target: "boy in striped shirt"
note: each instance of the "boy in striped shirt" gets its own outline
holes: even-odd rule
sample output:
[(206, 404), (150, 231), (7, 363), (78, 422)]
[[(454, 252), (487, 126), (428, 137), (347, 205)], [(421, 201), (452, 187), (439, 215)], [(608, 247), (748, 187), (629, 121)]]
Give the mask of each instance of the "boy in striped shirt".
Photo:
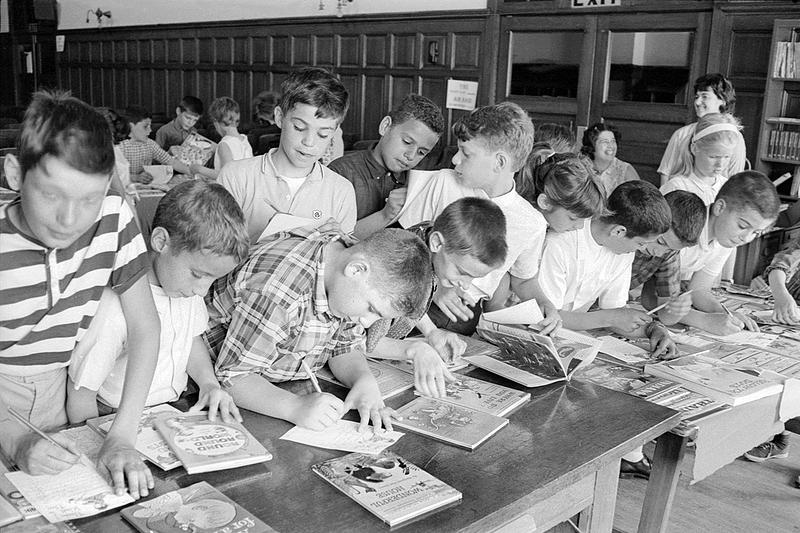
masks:
[(66, 423), (66, 370), (72, 351), (89, 326), (105, 286), (117, 292), (129, 325), (130, 356), (119, 412), (99, 454), (98, 470), (110, 476), (119, 494), (127, 487), (133, 497), (146, 496), (154, 481), (134, 448), (139, 419), (155, 366), (160, 326), (147, 281), (148, 260), (145, 246), (130, 210), (122, 198), (108, 191), (115, 160), (110, 131), (103, 117), (88, 105), (65, 94), (39, 92), (27, 110), (19, 142), (19, 157), (6, 156), (5, 166), (8, 182), (20, 194), (9, 202), (0, 205), (0, 447), (23, 470), (32, 474), (52, 474), (65, 470), (78, 460), (78, 449), (71, 440), (56, 433), (52, 437), (73, 453), (57, 447), (21, 426), (9, 416), (7, 408), (11, 406), (46, 431), (54, 431)]

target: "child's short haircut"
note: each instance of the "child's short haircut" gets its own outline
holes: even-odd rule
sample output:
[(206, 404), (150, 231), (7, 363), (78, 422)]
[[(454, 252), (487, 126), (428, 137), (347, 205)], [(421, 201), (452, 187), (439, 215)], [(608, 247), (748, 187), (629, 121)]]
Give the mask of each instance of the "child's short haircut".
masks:
[(103, 115), (107, 122), (112, 133), (112, 140), (115, 145), (129, 138), (130, 130), (130, 124), (115, 111), (114, 109), (106, 107), (96, 108)]
[[(742, 135), (738, 132), (741, 128), (740, 120), (728, 113), (708, 113), (699, 119), (689, 143), (680, 155), (679, 164), (676, 169), (677, 175), (687, 176), (693, 171), (695, 152), (700, 151), (706, 151), (720, 145), (735, 151), (739, 145), (744, 143)], [(711, 133), (701, 134), (712, 126), (726, 128), (719, 131), (710, 130)]]
[(316, 118), (332, 118), (340, 122), (346, 114), (348, 107), (348, 93), (343, 84), (332, 74), (323, 68), (315, 67), (305, 67), (292, 72), (281, 85), (280, 109), (287, 114), (296, 104), (306, 104), (317, 108)]
[(517, 192), (537, 209), (539, 194), (544, 194), (554, 206), (560, 207), (581, 218), (601, 216), (605, 213), (605, 195), (592, 177), (592, 172), (585, 162), (577, 155), (572, 153), (556, 153), (549, 156), (540, 164), (528, 164), (522, 170), (517, 186)]
[(149, 111), (144, 108), (140, 106), (129, 106), (124, 109), (123, 114), (123, 118), (129, 123), (134, 125), (146, 119), (151, 119), (152, 115)]
[(663, 196), (653, 184), (640, 180), (623, 183), (613, 190), (607, 200), (607, 207), (611, 213), (599, 219), (604, 223), (624, 226), (627, 230), (626, 237), (630, 238), (664, 233), (670, 229), (672, 219), (669, 206)]
[(595, 143), (602, 132), (607, 131), (611, 132), (614, 136), (616, 142), (619, 143), (621, 140), (621, 135), (615, 127), (602, 122), (599, 122), (592, 125), (585, 130), (582, 139), (582, 144), (580, 152), (590, 158), (594, 159), (595, 149)]
[(449, 204), (435, 220), (431, 229), (442, 234), (445, 242), (444, 248), (446, 252), (462, 256), (474, 256), (485, 265), (498, 268), (505, 261), (507, 253), (506, 232), (506, 221), (502, 210), (493, 202), (483, 198), (465, 197)]
[(452, 127), (457, 139), (464, 142), (480, 136), (490, 150), (504, 150), (511, 155), (512, 172), (516, 172), (524, 165), (533, 145), (534, 127), (529, 116), (519, 105), (511, 102), (504, 102), (478, 108), (462, 118)]
[(364, 253), (373, 269), (373, 273), (370, 277), (370, 284), (388, 297), (394, 309), (404, 316), (420, 316), (430, 296), (432, 283), (432, 270), (430, 253), (426, 244), (418, 237), (412, 233), (401, 229), (384, 229), (373, 234), (353, 247)]
[(672, 219), (671, 228), (683, 245), (688, 246), (693, 246), (697, 244), (707, 219), (707, 208), (702, 200), (696, 194), (681, 190), (668, 192), (664, 197), (670, 209)]
[(717, 111), (720, 113), (733, 113), (735, 109), (736, 96), (734, 88), (732, 84), (726, 77), (719, 73), (709, 73), (699, 77), (695, 82), (694, 87), (695, 93), (706, 90), (711, 90), (718, 98), (724, 102)]
[(402, 99), (398, 106), (389, 113), (391, 119), (393, 124), (401, 124), (411, 119), (417, 120), (423, 123), (432, 131), (438, 135), (440, 135), (444, 132), (445, 124), (441, 109), (431, 100), (423, 96), (416, 94), (409, 94)]
[(230, 97), (225, 96), (214, 99), (208, 111), (208, 115), (210, 119), (228, 127), (234, 126), (238, 126), (240, 118), (240, 109), (238, 103)]
[(570, 128), (562, 124), (554, 123), (544, 123), (539, 125), (535, 125), (535, 132), (534, 139), (535, 143), (546, 143), (557, 153), (575, 153), (575, 145), (576, 139)]
[(756, 210), (762, 217), (769, 220), (777, 218), (780, 208), (780, 200), (774, 184), (762, 173), (757, 171), (745, 171), (732, 175), (721, 188), (717, 195), (715, 200), (724, 200), (727, 206), (739, 211), (749, 208)]
[(46, 156), (51, 156), (60, 160), (76, 170), (89, 174), (99, 174), (111, 176), (115, 163), (111, 132), (104, 117), (89, 105), (65, 92), (56, 92), (40, 91), (33, 94), (32, 101), (24, 115), (18, 146), (21, 175), (23, 180), (26, 172), (34, 168)]
[(280, 97), (279, 93), (272, 91), (261, 91), (253, 100), (252, 105), (254, 118), (263, 115), (267, 115), (272, 116), (276, 105), (278, 105)]
[(193, 180), (179, 184), (166, 193), (157, 206), (152, 228), (162, 227), (169, 233), (170, 245), (174, 252), (201, 252), (211, 253), (221, 256), (233, 256), (238, 264), (247, 257), (249, 248), (249, 238), (243, 212), (231, 194), (220, 184), (198, 180)]
[(198, 98), (190, 95), (185, 95), (178, 106), (183, 112), (188, 112), (199, 116), (203, 114), (204, 108), (202, 101)]

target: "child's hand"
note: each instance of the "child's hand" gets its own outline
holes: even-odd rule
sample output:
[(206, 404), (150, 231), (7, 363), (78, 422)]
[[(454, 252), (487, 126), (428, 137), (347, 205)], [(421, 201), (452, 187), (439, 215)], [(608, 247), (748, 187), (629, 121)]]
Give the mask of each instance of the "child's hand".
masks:
[(97, 462), (100, 473), (104, 475), (110, 476), (117, 495), (124, 494), (127, 482), (128, 491), (133, 498), (146, 497), (154, 486), (152, 474), (142, 460), (134, 446), (110, 434), (106, 438), (101, 448)]
[(473, 316), (472, 312), (462, 299), (455, 287), (446, 287), (439, 285), (434, 293), (433, 300), (444, 314), (449, 319), (455, 322), (470, 320)]
[(540, 333), (546, 335), (555, 336), (562, 326), (562, 319), (557, 309), (550, 304), (545, 304), (542, 309), (544, 319), (537, 324), (541, 328)]
[(447, 362), (451, 362), (457, 357), (462, 356), (466, 349), (467, 344), (455, 333), (437, 328), (433, 328), (425, 337), (427, 342), (438, 354), (441, 359)]
[(192, 176), (196, 174), (203, 174), (203, 170), (201, 170), (205, 167), (195, 162), (189, 165), (189, 169)]
[(403, 187), (392, 190), (386, 200), (386, 205), (382, 210), (382, 214), (385, 220), (388, 222), (392, 220), (398, 215), (405, 203), (407, 195), (407, 188)]
[(771, 288), (762, 276), (756, 276), (751, 280), (750, 284), (750, 288), (754, 290), (767, 290)]
[(708, 332), (723, 336), (740, 332), (745, 325), (736, 319), (731, 319), (726, 313), (708, 313), (703, 316), (701, 328)]
[(624, 331), (633, 331), (651, 322), (653, 318), (644, 312), (635, 309), (625, 308), (617, 308), (609, 311), (610, 317), (609, 326)]
[(379, 388), (373, 376), (370, 374), (357, 380), (353, 385), (345, 400), (342, 413), (345, 413), (351, 409), (357, 409), (360, 416), (359, 432), (365, 431), (371, 419), (373, 426), (373, 431), (378, 432), (383, 426), (388, 430), (392, 430), (391, 418), (396, 415), (394, 410), (384, 405)]
[(242, 418), (238, 409), (229, 393), (221, 388), (218, 384), (206, 386), (200, 386), (198, 399), (197, 403), (190, 408), (190, 411), (200, 411), (208, 407), (208, 419), (212, 421), (216, 420), (217, 412), (225, 423), (235, 420), (242, 423)]
[(69, 468), (79, 461), (81, 453), (74, 441), (67, 436), (56, 433), (48, 434), (51, 438), (68, 449), (69, 453), (61, 448), (54, 445), (36, 434), (30, 433), (21, 438), (15, 454), (14, 460), (21, 470), (31, 475), (54, 475)]
[(131, 180), (135, 182), (145, 184), (149, 184), (154, 178), (146, 172), (143, 171), (137, 174), (131, 174)]
[(446, 396), (446, 382), (452, 382), (456, 379), (445, 366), (439, 354), (426, 342), (416, 341), (406, 350), (406, 354), (414, 361), (414, 371), (415, 389), (424, 395), (436, 398), (440, 398)]
[(800, 310), (791, 295), (780, 295), (776, 292), (775, 297), (775, 306), (773, 312), (772, 319), (777, 322), (785, 324), (796, 324), (800, 323)]
[(732, 312), (733, 317), (741, 323), (744, 329), (746, 329), (750, 331), (759, 332), (760, 328), (753, 318), (743, 313), (739, 312)]
[(346, 412), (343, 407), (343, 402), (333, 395), (326, 393), (313, 393), (296, 397), (297, 404), (294, 410), (294, 415), (288, 420), (299, 426), (313, 430), (320, 431), (336, 423), (341, 417)]
[(678, 354), (677, 346), (669, 334), (668, 329), (657, 323), (650, 327), (649, 337), (650, 343), (651, 356), (666, 360), (675, 358)]
[(668, 321), (668, 323), (673, 324), (681, 320), (692, 309), (692, 298), (691, 293), (686, 292), (671, 299), (664, 309), (659, 313), (659, 317), (664, 321)]

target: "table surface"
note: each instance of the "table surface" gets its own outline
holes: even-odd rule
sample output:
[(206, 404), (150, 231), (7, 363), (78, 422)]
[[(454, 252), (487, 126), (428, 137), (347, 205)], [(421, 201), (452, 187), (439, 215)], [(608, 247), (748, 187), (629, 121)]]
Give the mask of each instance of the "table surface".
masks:
[[(634, 448), (670, 430), (680, 420), (677, 412), (628, 395), (583, 382), (574, 381), (530, 390), (532, 399), (510, 416), (510, 424), (472, 453), (409, 432), (390, 449), (461, 491), (464, 495), (461, 503), (403, 527), (404, 532), (455, 531), (487, 518), (510, 519), (518, 509), (511, 508), (524, 498), (534, 501), (546, 498), (609, 465)], [(310, 465), (345, 453), (311, 447), (278, 439), (292, 426), (287, 422), (244, 411), (245, 425), (272, 453), (275, 458), (263, 464), (190, 476), (181, 468), (168, 473), (153, 469), (156, 480), (155, 496), (205, 479), (279, 532), (388, 530), (388, 526), (310, 471)], [(73, 522), (84, 532), (132, 531), (116, 511)], [(478, 369), (468, 375), (510, 386), (507, 382)], [(386, 402), (395, 407), (412, 399), (413, 393), (409, 391)]]

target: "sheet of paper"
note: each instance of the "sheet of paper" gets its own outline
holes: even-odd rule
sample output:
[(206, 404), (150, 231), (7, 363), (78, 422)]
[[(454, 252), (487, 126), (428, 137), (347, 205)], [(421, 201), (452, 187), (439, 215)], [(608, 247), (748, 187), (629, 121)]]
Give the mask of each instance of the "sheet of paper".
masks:
[(41, 512), (46, 519), (52, 522), (70, 520), (93, 515), (131, 503), (135, 500), (127, 493), (121, 496), (115, 495), (114, 490), (93, 467), (85, 462), (79, 462), (67, 470), (55, 475), (32, 476), (20, 471), (5, 473), (6, 477), (13, 483), (24, 497)]
[(646, 350), (620, 339), (610, 336), (602, 336), (598, 338), (603, 341), (600, 351), (626, 363), (633, 364), (643, 363), (649, 360), (650, 355)]
[(395, 443), (404, 433), (393, 431), (383, 431), (375, 434), (370, 426), (363, 434), (358, 432), (359, 424), (351, 421), (339, 420), (337, 424), (321, 431), (315, 431), (296, 426), (279, 438), (321, 448), (352, 452), (360, 452), (372, 454), (377, 454)]
[(730, 344), (747, 344), (759, 347), (766, 347), (776, 339), (776, 335), (743, 330), (730, 335), (717, 337), (719, 341)]
[(510, 307), (494, 311), (483, 313), (483, 317), (487, 320), (498, 323), (507, 324), (536, 324), (542, 321), (544, 317), (539, 305), (534, 298)]
[(317, 227), (321, 225), (324, 221), (282, 213), (276, 213), (272, 218), (265, 229), (260, 236), (258, 240), (259, 242), (269, 236), (282, 231), (286, 231), (297, 228), (310, 226)]

